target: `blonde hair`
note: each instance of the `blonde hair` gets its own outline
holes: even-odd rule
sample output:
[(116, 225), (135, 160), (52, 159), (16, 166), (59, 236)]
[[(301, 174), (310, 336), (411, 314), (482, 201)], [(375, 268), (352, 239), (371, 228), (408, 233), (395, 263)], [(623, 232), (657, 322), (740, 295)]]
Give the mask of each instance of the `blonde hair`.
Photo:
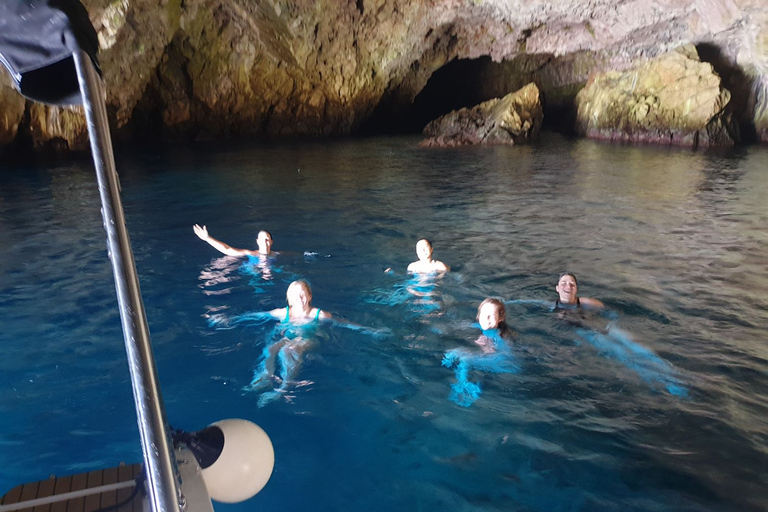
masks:
[(312, 292), (309, 284), (305, 279), (301, 279), (291, 282), (286, 292), (286, 298), (287, 302), (289, 297), (293, 289), (300, 287), (304, 289), (308, 296), (310, 304), (312, 299)]

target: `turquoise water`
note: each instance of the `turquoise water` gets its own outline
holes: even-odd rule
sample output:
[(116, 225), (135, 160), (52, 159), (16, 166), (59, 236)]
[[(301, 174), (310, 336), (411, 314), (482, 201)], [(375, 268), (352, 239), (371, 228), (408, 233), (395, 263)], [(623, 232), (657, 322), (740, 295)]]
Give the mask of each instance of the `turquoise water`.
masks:
[[(216, 505), (216, 510), (324, 510), (721, 511), (766, 510), (768, 481), (768, 200), (768, 149), (756, 147), (713, 153), (664, 148), (619, 146), (549, 136), (535, 147), (423, 149), (411, 138), (190, 147), (117, 152), (124, 201), (169, 419), (174, 427), (195, 431), (221, 418), (242, 417), (258, 423), (271, 435), (277, 453), (274, 475), (262, 493), (242, 505)], [(125, 357), (91, 163), (87, 160), (53, 166), (0, 164), (0, 494), (20, 483), (139, 460), (141, 455)], [(292, 382), (273, 398), (261, 399), (270, 389), (248, 390), (266, 346), (281, 339), (275, 323), (252, 314), (284, 306), (287, 284), (300, 276), (312, 284), (314, 304), (338, 318), (300, 335), (307, 340)], [(479, 355), (476, 307), (487, 295), (505, 298), (509, 323), (516, 333), (503, 372), (484, 359), (464, 375), (479, 391), (469, 404), (450, 399), (458, 371), (440, 364), (452, 349)], [(565, 269), (578, 275), (581, 295), (602, 299), (609, 313), (577, 322), (549, 311), (558, 274)], [(206, 224), (212, 235), (236, 247), (254, 248), (258, 230), (270, 230), (279, 255), (264, 262), (225, 258), (193, 234), (192, 223)], [(420, 236), (432, 239), (436, 257), (453, 268), (446, 276), (414, 280), (404, 272)]]

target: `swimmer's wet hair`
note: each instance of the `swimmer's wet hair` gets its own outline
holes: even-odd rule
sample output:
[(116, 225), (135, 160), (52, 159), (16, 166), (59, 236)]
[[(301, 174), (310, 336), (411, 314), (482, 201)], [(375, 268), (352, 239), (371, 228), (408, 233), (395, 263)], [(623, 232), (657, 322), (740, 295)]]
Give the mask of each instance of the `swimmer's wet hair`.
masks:
[(509, 327), (506, 321), (506, 310), (503, 302), (501, 299), (492, 297), (484, 299), (478, 307), (477, 315), (477, 319), (479, 322), (480, 310), (485, 304), (491, 304), (495, 305), (500, 313), (500, 320), (497, 328), (502, 337), (508, 340), (513, 336), (513, 332)]
[(312, 299), (312, 291), (308, 281), (302, 279), (298, 279), (289, 284), (288, 288), (286, 292), (286, 299), (291, 289), (294, 287), (300, 286), (304, 288), (308, 292), (310, 303)]
[(506, 312), (504, 304), (501, 299), (491, 297), (483, 300), (478, 307), (477, 311), (477, 315), (476, 319), (480, 320), (479, 319), (481, 310), (484, 305), (489, 304), (493, 304), (497, 309), (500, 313), (500, 323), (505, 323), (506, 319)]
[(424, 241), (431, 247), (433, 247), (433, 245), (431, 241), (429, 239), (425, 238), (420, 238), (417, 242), (417, 244), (422, 241)]
[(563, 277), (568, 276), (572, 277), (577, 286), (578, 286), (578, 282), (576, 277), (575, 274), (569, 272), (565, 272), (561, 274), (560, 275), (558, 279), (558, 284)]

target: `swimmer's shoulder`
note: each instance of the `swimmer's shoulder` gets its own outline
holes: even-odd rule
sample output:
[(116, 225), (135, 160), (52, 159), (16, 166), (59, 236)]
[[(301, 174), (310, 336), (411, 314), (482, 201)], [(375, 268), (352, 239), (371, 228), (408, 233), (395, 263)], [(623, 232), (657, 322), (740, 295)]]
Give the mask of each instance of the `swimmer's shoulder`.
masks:
[(450, 271), (450, 267), (441, 261), (435, 260), (430, 263), (426, 263), (421, 261), (416, 261), (408, 265), (407, 270), (408, 272), (419, 273), (426, 273), (445, 272)]
[(592, 309), (604, 309), (605, 307), (604, 303), (597, 299), (591, 298), (583, 298), (579, 297), (581, 307)]
[(443, 272), (445, 272), (450, 271), (450, 267), (443, 262), (438, 260), (435, 260), (432, 266), (434, 271)]

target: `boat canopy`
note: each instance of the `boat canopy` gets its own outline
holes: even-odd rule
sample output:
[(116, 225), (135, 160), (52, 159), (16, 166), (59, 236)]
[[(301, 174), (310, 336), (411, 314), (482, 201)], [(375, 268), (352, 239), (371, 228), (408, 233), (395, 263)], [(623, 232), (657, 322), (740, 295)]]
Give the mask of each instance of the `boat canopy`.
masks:
[(31, 100), (54, 105), (73, 105), (83, 103), (73, 56), (74, 52), (81, 50), (88, 54), (97, 69), (98, 37), (83, 6), (78, 0), (1, 0), (0, 5), (0, 61), (9, 71), (20, 93)]

